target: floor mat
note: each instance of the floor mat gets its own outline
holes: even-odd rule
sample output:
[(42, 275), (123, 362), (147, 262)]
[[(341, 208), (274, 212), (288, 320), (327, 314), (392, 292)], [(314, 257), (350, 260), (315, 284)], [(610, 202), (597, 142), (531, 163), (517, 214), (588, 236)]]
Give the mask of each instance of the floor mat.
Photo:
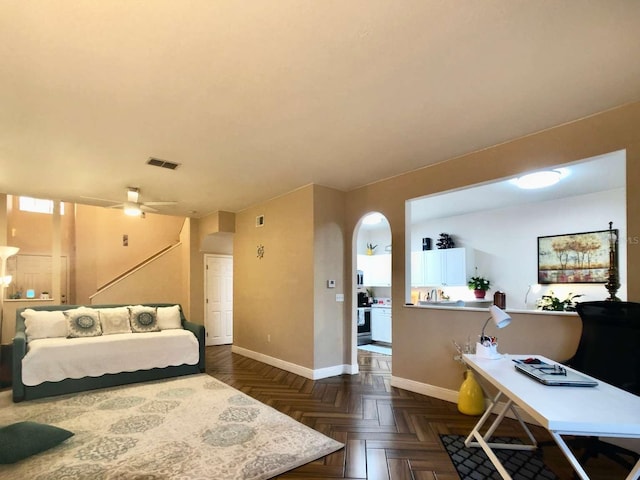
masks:
[[(440, 435), (441, 440), (459, 475), (461, 480), (480, 480), (491, 479), (500, 480), (501, 476), (480, 447), (465, 447), (464, 442), (466, 437), (458, 435)], [(506, 450), (494, 449), (496, 455), (514, 480), (558, 480), (557, 476), (544, 464), (538, 452), (532, 451)], [(493, 442), (521, 444), (520, 440), (508, 437), (494, 437)]]

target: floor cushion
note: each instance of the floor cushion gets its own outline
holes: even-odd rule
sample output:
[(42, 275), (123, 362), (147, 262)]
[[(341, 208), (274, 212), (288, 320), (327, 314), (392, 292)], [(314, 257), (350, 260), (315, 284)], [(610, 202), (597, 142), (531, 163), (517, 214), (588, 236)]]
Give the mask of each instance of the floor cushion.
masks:
[(74, 435), (72, 432), (54, 426), (28, 421), (23, 421), (0, 428), (0, 464), (11, 464), (36, 454), (47, 450), (55, 446)]

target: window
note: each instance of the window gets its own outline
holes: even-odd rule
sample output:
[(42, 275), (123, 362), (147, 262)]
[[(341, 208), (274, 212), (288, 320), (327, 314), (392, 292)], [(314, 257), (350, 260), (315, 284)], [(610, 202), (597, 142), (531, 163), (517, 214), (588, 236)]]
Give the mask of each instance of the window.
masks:
[[(39, 213), (52, 214), (54, 204), (52, 200), (38, 199), (36, 198), (20, 196), (19, 199), (19, 207), (20, 211), (24, 211), (28, 212)], [(64, 215), (64, 203), (60, 201), (60, 211), (61, 215)]]

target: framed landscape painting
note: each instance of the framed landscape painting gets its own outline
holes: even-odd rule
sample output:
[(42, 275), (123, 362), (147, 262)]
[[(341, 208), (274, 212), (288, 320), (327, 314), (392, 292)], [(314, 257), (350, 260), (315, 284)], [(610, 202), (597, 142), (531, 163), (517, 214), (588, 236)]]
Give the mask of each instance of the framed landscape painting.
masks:
[[(606, 283), (608, 278), (608, 271), (610, 264), (610, 230), (597, 231), (551, 236), (538, 237), (538, 283), (543, 284), (568, 283)], [(618, 230), (611, 230), (617, 239)]]

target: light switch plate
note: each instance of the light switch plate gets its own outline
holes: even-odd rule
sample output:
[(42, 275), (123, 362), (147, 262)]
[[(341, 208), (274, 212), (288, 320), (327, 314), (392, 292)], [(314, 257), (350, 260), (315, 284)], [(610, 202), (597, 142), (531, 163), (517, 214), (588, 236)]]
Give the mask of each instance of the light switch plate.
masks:
[(336, 294), (336, 302), (344, 302), (344, 294)]

